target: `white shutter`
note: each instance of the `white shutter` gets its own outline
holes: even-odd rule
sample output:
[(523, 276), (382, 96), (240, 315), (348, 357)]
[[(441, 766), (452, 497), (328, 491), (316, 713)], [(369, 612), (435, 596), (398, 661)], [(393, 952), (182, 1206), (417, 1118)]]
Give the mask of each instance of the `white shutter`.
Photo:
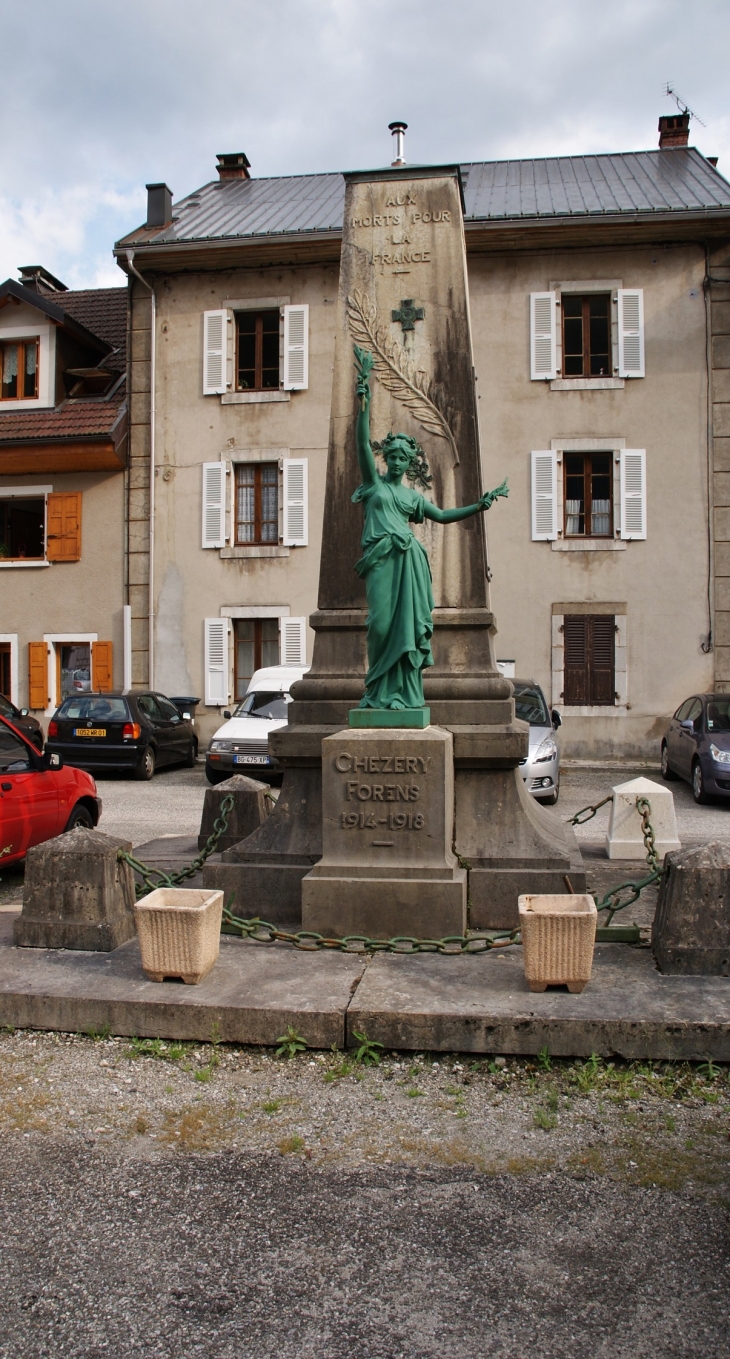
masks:
[(203, 395), (226, 393), (227, 361), (227, 337), (228, 315), (226, 310), (211, 310), (203, 313)]
[(205, 702), (207, 706), (223, 706), (229, 701), (228, 620), (219, 618), (204, 619), (205, 637)]
[(617, 289), (618, 309), (618, 368), (620, 377), (645, 377), (643, 289)]
[(302, 390), (308, 388), (308, 318), (309, 306), (305, 305), (288, 305), (283, 308), (284, 320), (284, 365), (283, 386), (285, 390)]
[(202, 488), (202, 548), (219, 548), (225, 545), (226, 509), (225, 499), (226, 481), (226, 463), (221, 461), (202, 464), (203, 483)]
[(284, 546), (306, 546), (308, 541), (308, 512), (307, 497), (308, 459), (283, 459), (283, 488), (284, 508), (283, 521), (284, 527), (283, 540)]
[(646, 489), (646, 452), (642, 449), (623, 449), (620, 453), (620, 537), (625, 540), (638, 539), (647, 539)]
[(306, 665), (306, 618), (283, 617), (280, 621), (280, 654), (281, 664), (290, 665)]
[(554, 380), (557, 376), (556, 311), (556, 293), (552, 292), (530, 294), (530, 334), (531, 380)]
[(557, 540), (557, 455), (555, 451), (545, 450), (531, 452), (532, 468), (532, 541), (552, 540)]

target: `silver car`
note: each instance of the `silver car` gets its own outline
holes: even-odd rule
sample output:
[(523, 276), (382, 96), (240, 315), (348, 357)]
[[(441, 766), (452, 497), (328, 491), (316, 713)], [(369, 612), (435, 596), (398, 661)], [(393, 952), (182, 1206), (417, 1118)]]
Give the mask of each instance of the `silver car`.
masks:
[(532, 680), (513, 679), (516, 716), (530, 725), (528, 755), (520, 763), (520, 772), (531, 795), (547, 805), (556, 805), (559, 795), (560, 757), (555, 732), (562, 722), (557, 710), (549, 711), (542, 689)]

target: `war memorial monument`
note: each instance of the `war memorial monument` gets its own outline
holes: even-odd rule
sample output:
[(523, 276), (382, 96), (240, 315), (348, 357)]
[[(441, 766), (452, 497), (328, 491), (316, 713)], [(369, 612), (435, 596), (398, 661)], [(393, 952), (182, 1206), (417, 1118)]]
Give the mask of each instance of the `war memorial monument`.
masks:
[(277, 808), (258, 830), (205, 869), (205, 883), (235, 893), (236, 911), (328, 933), (436, 935), (516, 926), (519, 893), (564, 891), (567, 874), (575, 891), (585, 891), (585, 875), (573, 832), (527, 795), (517, 767), (527, 752), (528, 728), (516, 719), (511, 685), (497, 670), (494, 651), (495, 620), (490, 608), (485, 511), (508, 487), (483, 493), (459, 168), (396, 168), (347, 174), (318, 609), (309, 619), (316, 636), (311, 671), (293, 687), (288, 726), (269, 739), (286, 772)]

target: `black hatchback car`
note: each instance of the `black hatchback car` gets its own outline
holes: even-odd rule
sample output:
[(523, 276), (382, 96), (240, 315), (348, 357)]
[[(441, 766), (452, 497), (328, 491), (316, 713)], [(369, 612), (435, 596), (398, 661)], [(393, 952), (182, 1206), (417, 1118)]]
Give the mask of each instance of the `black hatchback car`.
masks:
[(0, 694), (0, 716), (4, 717), (26, 736), (39, 751), (43, 751), (44, 738), (42, 725), (25, 709), (19, 709), (5, 696)]
[(661, 765), (663, 777), (667, 780), (682, 778), (690, 782), (696, 803), (705, 803), (715, 797), (730, 798), (730, 695), (714, 694), (700, 694), (687, 699), (674, 714), (661, 745)]
[(185, 719), (167, 697), (156, 692), (132, 691), (127, 693), (87, 693), (67, 698), (56, 711), (49, 725), (46, 749), (61, 755), (65, 763), (96, 773), (106, 770), (131, 772), (139, 780), (151, 780), (156, 768), (164, 765), (183, 764), (192, 768), (197, 758), (197, 739), (191, 722)]

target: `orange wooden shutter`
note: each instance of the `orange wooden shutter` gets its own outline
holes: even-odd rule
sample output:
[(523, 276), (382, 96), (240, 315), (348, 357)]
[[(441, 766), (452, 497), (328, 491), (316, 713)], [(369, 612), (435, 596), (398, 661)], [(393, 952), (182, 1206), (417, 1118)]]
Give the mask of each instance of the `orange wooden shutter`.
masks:
[(69, 493), (50, 493), (47, 498), (47, 560), (57, 562), (79, 561), (81, 554), (81, 492), (71, 492)]
[(112, 641), (97, 641), (92, 644), (92, 688), (98, 692), (112, 691), (113, 686)]
[(51, 701), (48, 692), (48, 650), (46, 642), (30, 642), (28, 646), (29, 660), (29, 708), (34, 709), (46, 709)]

